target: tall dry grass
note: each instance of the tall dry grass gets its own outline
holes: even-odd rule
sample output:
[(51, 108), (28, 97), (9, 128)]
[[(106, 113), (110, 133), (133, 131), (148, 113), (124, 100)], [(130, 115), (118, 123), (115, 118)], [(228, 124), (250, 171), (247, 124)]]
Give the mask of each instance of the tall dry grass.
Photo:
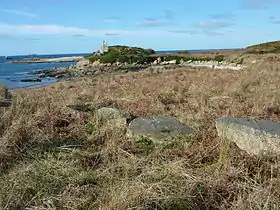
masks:
[[(230, 144), (218, 138), (215, 128), (215, 119), (222, 116), (249, 117), (268, 119), (280, 122), (279, 104), (280, 100), (280, 71), (277, 65), (265, 62), (244, 71), (174, 69), (170, 71), (154, 73), (145, 72), (129, 73), (122, 75), (104, 75), (97, 78), (85, 78), (79, 81), (59, 83), (54, 85), (35, 89), (18, 90), (13, 92), (13, 103), (9, 110), (1, 110), (0, 133), (1, 137), (0, 146), (0, 205), (2, 209), (235, 209), (280, 209), (280, 181), (278, 157), (252, 157)], [(145, 139), (138, 141), (126, 138), (124, 130), (100, 121), (93, 111), (104, 106), (124, 109), (136, 116), (161, 115), (174, 116), (196, 129), (198, 134), (190, 138), (178, 139), (158, 145)], [(71, 110), (66, 106), (75, 104), (86, 104), (93, 112), (84, 112)]]

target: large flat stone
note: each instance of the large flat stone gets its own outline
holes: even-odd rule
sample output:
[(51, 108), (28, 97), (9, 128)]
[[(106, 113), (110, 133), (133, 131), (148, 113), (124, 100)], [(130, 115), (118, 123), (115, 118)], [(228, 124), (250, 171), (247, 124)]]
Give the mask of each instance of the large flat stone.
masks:
[(141, 117), (137, 118), (132, 121), (131, 122), (128, 127), (128, 134), (131, 138), (133, 136), (138, 137), (142, 137), (142, 136), (150, 138), (154, 140), (161, 141), (167, 140), (168, 139), (174, 137), (190, 134), (193, 132), (193, 129), (185, 125), (179, 121), (175, 118), (171, 117), (159, 116), (153, 116), (149, 117)]
[(266, 120), (257, 120), (246, 118), (237, 118), (223, 117), (225, 118), (220, 118), (216, 120), (216, 125), (217, 131), (219, 136), (228, 140), (235, 143), (241, 149), (247, 151), (247, 153), (256, 155), (260, 155), (275, 154), (280, 155), (280, 123), (278, 123)]

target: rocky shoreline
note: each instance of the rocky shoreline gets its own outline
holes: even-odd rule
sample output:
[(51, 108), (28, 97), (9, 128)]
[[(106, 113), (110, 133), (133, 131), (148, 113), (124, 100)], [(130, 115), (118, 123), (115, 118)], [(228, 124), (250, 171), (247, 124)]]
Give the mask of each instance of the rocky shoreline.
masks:
[(223, 61), (224, 62), (210, 61), (196, 61), (182, 62), (178, 63), (176, 60), (166, 61), (161, 62), (157, 60), (151, 64), (133, 64), (121, 63), (117, 62), (112, 64), (110, 63), (105, 64), (98, 62), (100, 61), (91, 62), (87, 59), (84, 58), (75, 64), (71, 65), (67, 67), (55, 67), (51, 69), (41, 70), (35, 70), (28, 73), (35, 75), (39, 78), (50, 77), (55, 78), (60, 81), (61, 80), (67, 80), (89, 75), (97, 75), (103, 73), (112, 73), (117, 72), (122, 73), (126, 73), (130, 71), (152, 71), (158, 72), (170, 69), (181, 68), (190, 68), (199, 69), (203, 68), (216, 69), (241, 70), (245, 68), (246, 66), (239, 64), (231, 63)]

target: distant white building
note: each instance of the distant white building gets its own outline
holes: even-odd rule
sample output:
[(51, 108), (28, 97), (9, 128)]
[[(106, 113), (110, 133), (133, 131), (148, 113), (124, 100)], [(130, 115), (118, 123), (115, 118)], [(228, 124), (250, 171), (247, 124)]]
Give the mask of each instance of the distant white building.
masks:
[(104, 52), (108, 52), (108, 48), (107, 41), (103, 40), (102, 45), (99, 51), (101, 54), (106, 53)]

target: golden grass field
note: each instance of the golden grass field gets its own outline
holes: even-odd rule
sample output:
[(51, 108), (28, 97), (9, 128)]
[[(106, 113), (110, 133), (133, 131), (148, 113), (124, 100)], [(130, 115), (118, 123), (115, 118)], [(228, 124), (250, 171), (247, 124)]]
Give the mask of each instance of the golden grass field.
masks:
[[(252, 157), (241, 151), (235, 146), (217, 137), (215, 126), (215, 119), (224, 116), (262, 118), (280, 122), (280, 62), (262, 62), (243, 71), (196, 69), (177, 69), (154, 73), (148, 72), (130, 72), (126, 74), (104, 75), (97, 77), (88, 77), (72, 82), (61, 82), (50, 86), (12, 91), (13, 101), (11, 108), (1, 108), (0, 133), (0, 209), (100, 209), (104, 210), (145, 209), (222, 209), (243, 210), (280, 209), (280, 184), (279, 157)], [(86, 104), (93, 109), (104, 107), (122, 108), (137, 116), (161, 115), (174, 116), (197, 130), (197, 135), (188, 138), (175, 140), (158, 145), (151, 142), (134, 140), (127, 138), (123, 129), (110, 126), (96, 117), (94, 113), (74, 111), (66, 107), (72, 104)]]

